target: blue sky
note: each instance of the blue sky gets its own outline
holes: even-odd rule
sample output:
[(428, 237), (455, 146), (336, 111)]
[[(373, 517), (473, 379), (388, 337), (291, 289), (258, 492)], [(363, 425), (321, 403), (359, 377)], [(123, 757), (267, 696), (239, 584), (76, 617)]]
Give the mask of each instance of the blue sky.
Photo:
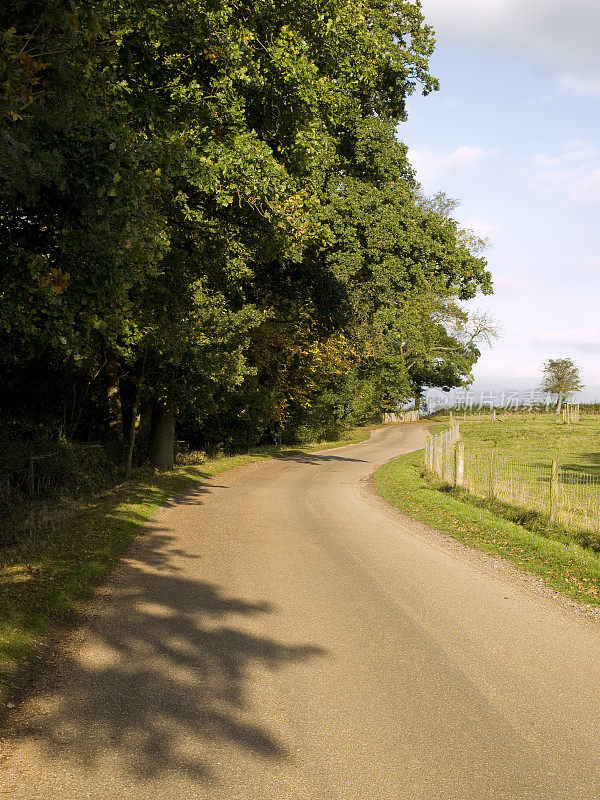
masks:
[(430, 69), (440, 80), (441, 90), (424, 98), (416, 95), (409, 101), (409, 121), (399, 127), (399, 136), (410, 148), (409, 155), (427, 195), (440, 190), (461, 202), (454, 216), (491, 242), (486, 254), (495, 282), (494, 296), (477, 298), (474, 307), (489, 310), (504, 328), (493, 349), (485, 351), (475, 369), (474, 389), (531, 389), (540, 384), (540, 366), (546, 358), (571, 357), (581, 367), (586, 389), (580, 399), (600, 399), (600, 51), (596, 39), (600, 31), (600, 1), (584, 0), (422, 0), (424, 14), (436, 31), (437, 47)]

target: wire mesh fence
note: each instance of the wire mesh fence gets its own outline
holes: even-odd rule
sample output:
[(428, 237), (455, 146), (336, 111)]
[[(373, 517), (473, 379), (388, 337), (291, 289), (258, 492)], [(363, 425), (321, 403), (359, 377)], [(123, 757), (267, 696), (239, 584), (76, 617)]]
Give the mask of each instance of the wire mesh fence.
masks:
[(427, 468), (441, 479), (450, 483), (455, 483), (456, 462), (455, 447), (460, 438), (460, 432), (458, 423), (452, 423), (450, 427), (435, 436), (429, 436), (427, 439), (426, 458), (426, 464)]
[(98, 443), (70, 442), (54, 442), (56, 449), (48, 452), (34, 452), (35, 443), (26, 443), (20, 446), (24, 453), (19, 452), (18, 445), (9, 440), (0, 440), (0, 510), (7, 505), (20, 502), (27, 496), (43, 494), (49, 490), (72, 491), (77, 492), (82, 489), (97, 491), (121, 477), (121, 453), (118, 449), (110, 450)]
[(0, 503), (8, 500), (16, 494), (23, 493), (31, 494), (38, 493), (48, 488), (56, 482), (56, 461), (59, 454), (55, 452), (23, 458), (18, 466), (11, 471), (5, 473), (0, 470)]
[(444, 483), (460, 487), (477, 496), (493, 498), (518, 508), (535, 511), (568, 528), (592, 532), (600, 532), (600, 476), (583, 468), (561, 467), (557, 459), (549, 463), (528, 463), (497, 452), (494, 448), (487, 452), (483, 452), (467, 445), (460, 439), (459, 424), (455, 424), (441, 433), (428, 438), (426, 452), (426, 468)]

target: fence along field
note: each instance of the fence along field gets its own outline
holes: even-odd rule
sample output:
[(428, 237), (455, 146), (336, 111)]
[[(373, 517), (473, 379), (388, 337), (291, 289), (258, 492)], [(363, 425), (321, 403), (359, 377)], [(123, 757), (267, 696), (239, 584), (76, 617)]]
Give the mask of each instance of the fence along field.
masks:
[(419, 421), (420, 417), (420, 412), (417, 410), (394, 413), (385, 413), (383, 418), (384, 424), (395, 423), (406, 423)]
[(594, 533), (600, 532), (600, 474), (593, 472), (591, 468), (562, 466), (557, 458), (544, 463), (530, 463), (500, 452), (494, 447), (486, 451), (461, 439), (460, 424), (453, 422), (447, 430), (428, 438), (426, 450), (426, 466), (429, 471), (446, 484), (459, 487), (479, 497), (495, 499), (524, 510), (532, 510), (569, 529)]

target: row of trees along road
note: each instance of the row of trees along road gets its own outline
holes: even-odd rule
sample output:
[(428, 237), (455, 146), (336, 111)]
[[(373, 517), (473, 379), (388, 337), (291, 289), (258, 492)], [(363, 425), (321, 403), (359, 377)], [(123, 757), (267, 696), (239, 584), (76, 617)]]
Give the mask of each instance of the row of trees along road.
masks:
[(490, 327), (485, 317), (469, 319), (459, 303), (491, 288), (479, 241), (458, 227), (447, 198), (424, 199), (395, 132), (406, 113), (405, 100), (417, 87), (426, 94), (438, 87), (427, 66), (435, 41), (416, 3), (393, 0), (246, 1), (154, 0), (6, 0), (1, 7), (0, 253), (1, 359), (4, 387), (0, 400), (2, 425), (27, 437), (40, 429), (74, 438), (128, 440), (131, 461), (137, 418), (153, 464), (164, 469), (172, 464), (176, 420), (181, 436), (195, 444), (232, 446), (326, 434), (339, 423), (360, 421), (431, 385), (450, 387), (466, 381)]

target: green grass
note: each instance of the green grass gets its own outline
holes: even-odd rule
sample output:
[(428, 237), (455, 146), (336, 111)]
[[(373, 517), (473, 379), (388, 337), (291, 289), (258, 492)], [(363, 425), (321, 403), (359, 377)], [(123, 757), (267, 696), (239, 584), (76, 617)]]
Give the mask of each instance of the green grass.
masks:
[[(410, 516), (477, 549), (509, 560), (521, 571), (533, 573), (543, 579), (546, 584), (566, 596), (595, 606), (600, 606), (600, 554), (573, 542), (566, 533), (558, 528), (540, 533), (508, 519), (503, 514), (502, 505), (472, 497), (432, 482), (425, 473), (423, 466), (424, 452), (419, 451), (388, 462), (376, 471), (374, 478), (377, 489), (384, 499)], [(537, 458), (547, 442), (553, 443), (551, 437), (531, 447), (532, 451), (539, 447)]]
[(133, 481), (114, 486), (94, 496), (35, 498), (9, 516), (13, 534), (0, 550), (0, 704), (5, 697), (19, 666), (37, 661), (48, 638), (65, 626), (102, 578), (114, 565), (152, 513), (175, 495), (203, 479), (241, 465), (302, 452), (357, 443), (370, 437), (370, 427), (349, 430), (337, 441), (315, 443), (298, 448), (284, 446), (258, 447), (245, 454), (209, 459), (194, 464), (194, 454), (187, 454), (185, 463), (166, 473), (156, 473), (147, 468), (138, 470)]
[(460, 424), (461, 435), (466, 444), (488, 452), (495, 445), (499, 454), (505, 454), (527, 463), (550, 463), (552, 459), (558, 457), (562, 466), (585, 469), (593, 473), (600, 473), (600, 416), (581, 416), (581, 423), (564, 426), (561, 419), (552, 414), (510, 415), (499, 415), (496, 423), (486, 420), (468, 419), (464, 423), (458, 415), (457, 420)]
[[(478, 501), (506, 517), (550, 538), (571, 538), (579, 544), (600, 551), (600, 519), (596, 519), (594, 508), (600, 506), (600, 417), (596, 415), (583, 415), (579, 424), (566, 425), (554, 414), (521, 414), (499, 415), (498, 421), (469, 419), (460, 423), (461, 436), (464, 440), (472, 491), (481, 496), (485, 495), (488, 487), (490, 455), (494, 448), (498, 461), (498, 483), (511, 493), (515, 505), (487, 500)], [(563, 510), (568, 511), (562, 518), (562, 525), (550, 520), (551, 463), (556, 457), (559, 462), (560, 495)], [(506, 484), (509, 470), (513, 483)]]

